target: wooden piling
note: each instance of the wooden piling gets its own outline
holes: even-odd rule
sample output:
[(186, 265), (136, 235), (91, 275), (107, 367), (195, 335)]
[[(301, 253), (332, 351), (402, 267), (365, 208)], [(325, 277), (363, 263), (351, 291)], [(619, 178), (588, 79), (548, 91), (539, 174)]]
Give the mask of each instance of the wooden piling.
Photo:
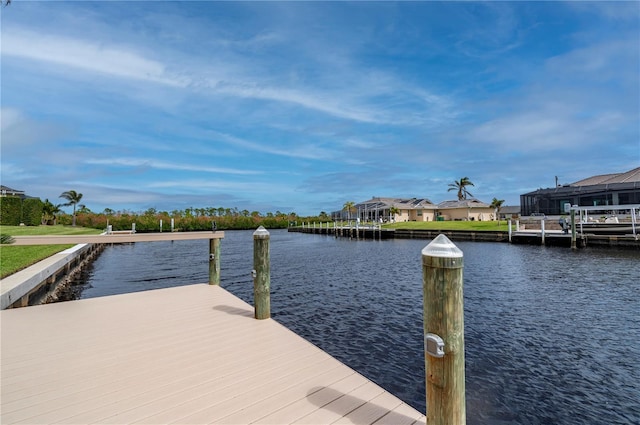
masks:
[(465, 386), (464, 330), (463, 307), (463, 253), (445, 235), (441, 234), (422, 250), (423, 276), (425, 352), (426, 380), (427, 425), (461, 425), (466, 424)]
[(262, 225), (253, 233), (254, 243), (254, 267), (253, 271), (254, 285), (254, 297), (255, 319), (265, 319), (270, 318), (270, 234)]
[(209, 285), (220, 285), (220, 239), (209, 239)]
[(575, 210), (571, 208), (571, 248), (573, 249), (577, 249), (576, 227), (575, 218)]

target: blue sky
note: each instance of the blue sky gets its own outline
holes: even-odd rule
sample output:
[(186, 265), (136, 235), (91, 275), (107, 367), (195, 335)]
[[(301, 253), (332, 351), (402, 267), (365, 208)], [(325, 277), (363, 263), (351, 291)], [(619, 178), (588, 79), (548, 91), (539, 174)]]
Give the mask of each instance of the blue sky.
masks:
[(466, 176), (476, 185), (469, 190), (476, 198), (489, 203), (495, 197), (517, 206), (520, 194), (559, 183), (570, 183), (593, 175), (627, 171), (640, 165), (640, 2), (183, 2), (16, 1), (1, 10), (2, 184), (57, 203), (61, 192), (73, 189), (84, 194), (83, 203), (92, 210), (170, 210), (192, 207), (219, 207), (310, 215), (341, 209), (346, 201), (363, 201), (372, 197), (426, 197), (436, 203), (456, 197), (447, 184)]

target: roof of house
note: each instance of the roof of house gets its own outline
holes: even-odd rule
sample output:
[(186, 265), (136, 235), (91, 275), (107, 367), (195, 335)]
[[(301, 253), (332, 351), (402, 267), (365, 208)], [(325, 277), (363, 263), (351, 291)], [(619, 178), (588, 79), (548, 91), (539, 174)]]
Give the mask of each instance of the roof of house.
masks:
[(639, 167), (623, 173), (619, 173), (598, 175), (586, 178), (570, 184), (570, 186), (586, 186), (604, 184), (622, 183), (631, 182), (640, 182), (640, 167)]
[(505, 214), (519, 214), (521, 210), (521, 208), (518, 204), (518, 206), (502, 206), (500, 209), (500, 213)]
[(534, 191), (520, 195), (523, 196), (529, 196), (555, 194), (562, 195), (583, 194), (596, 193), (611, 190), (636, 190), (640, 189), (640, 167), (622, 173), (599, 175), (594, 176), (569, 184), (546, 189), (540, 188)]
[(462, 200), (454, 200), (444, 201), (438, 204), (438, 209), (466, 208), (490, 208), (491, 206), (476, 199), (464, 199)]
[(436, 205), (432, 203), (429, 199), (423, 198), (392, 198), (374, 197), (371, 199), (357, 204), (356, 206), (365, 206), (368, 208), (384, 208), (395, 207), (399, 209), (428, 209), (430, 208), (435, 209)]
[(13, 189), (3, 185), (0, 185), (0, 191), (3, 193), (23, 194), (24, 194), (24, 191)]

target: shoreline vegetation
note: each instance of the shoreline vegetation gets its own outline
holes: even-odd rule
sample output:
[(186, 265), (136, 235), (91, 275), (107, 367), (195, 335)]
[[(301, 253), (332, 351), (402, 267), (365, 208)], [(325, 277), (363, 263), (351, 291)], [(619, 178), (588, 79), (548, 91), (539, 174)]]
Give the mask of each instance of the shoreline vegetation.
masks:
[[(75, 218), (77, 226), (106, 230), (108, 225), (115, 231), (131, 230), (134, 223), (136, 232), (203, 231), (212, 230), (214, 222), (217, 230), (244, 230), (255, 229), (261, 225), (267, 228), (286, 228), (293, 222), (304, 220), (309, 221), (320, 221), (323, 216), (317, 217), (300, 217), (293, 213), (286, 214), (281, 212), (262, 214), (245, 210), (213, 208), (191, 208), (181, 211), (166, 212), (156, 210), (152, 208), (143, 213), (113, 212), (105, 213), (77, 212)], [(58, 224), (72, 225), (72, 215), (62, 215), (58, 217)], [(330, 219), (325, 215), (324, 220)]]

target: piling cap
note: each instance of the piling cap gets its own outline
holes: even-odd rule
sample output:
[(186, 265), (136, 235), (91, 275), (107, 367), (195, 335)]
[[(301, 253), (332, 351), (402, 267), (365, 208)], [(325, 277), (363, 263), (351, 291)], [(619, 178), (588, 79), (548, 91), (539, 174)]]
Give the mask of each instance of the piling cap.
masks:
[(270, 234), (269, 234), (268, 230), (261, 225), (262, 226), (259, 226), (253, 234), (254, 237), (262, 238), (269, 237)]
[(443, 234), (440, 234), (422, 250), (422, 256), (438, 257), (455, 258), (459, 258), (463, 257), (463, 252), (452, 242)]

